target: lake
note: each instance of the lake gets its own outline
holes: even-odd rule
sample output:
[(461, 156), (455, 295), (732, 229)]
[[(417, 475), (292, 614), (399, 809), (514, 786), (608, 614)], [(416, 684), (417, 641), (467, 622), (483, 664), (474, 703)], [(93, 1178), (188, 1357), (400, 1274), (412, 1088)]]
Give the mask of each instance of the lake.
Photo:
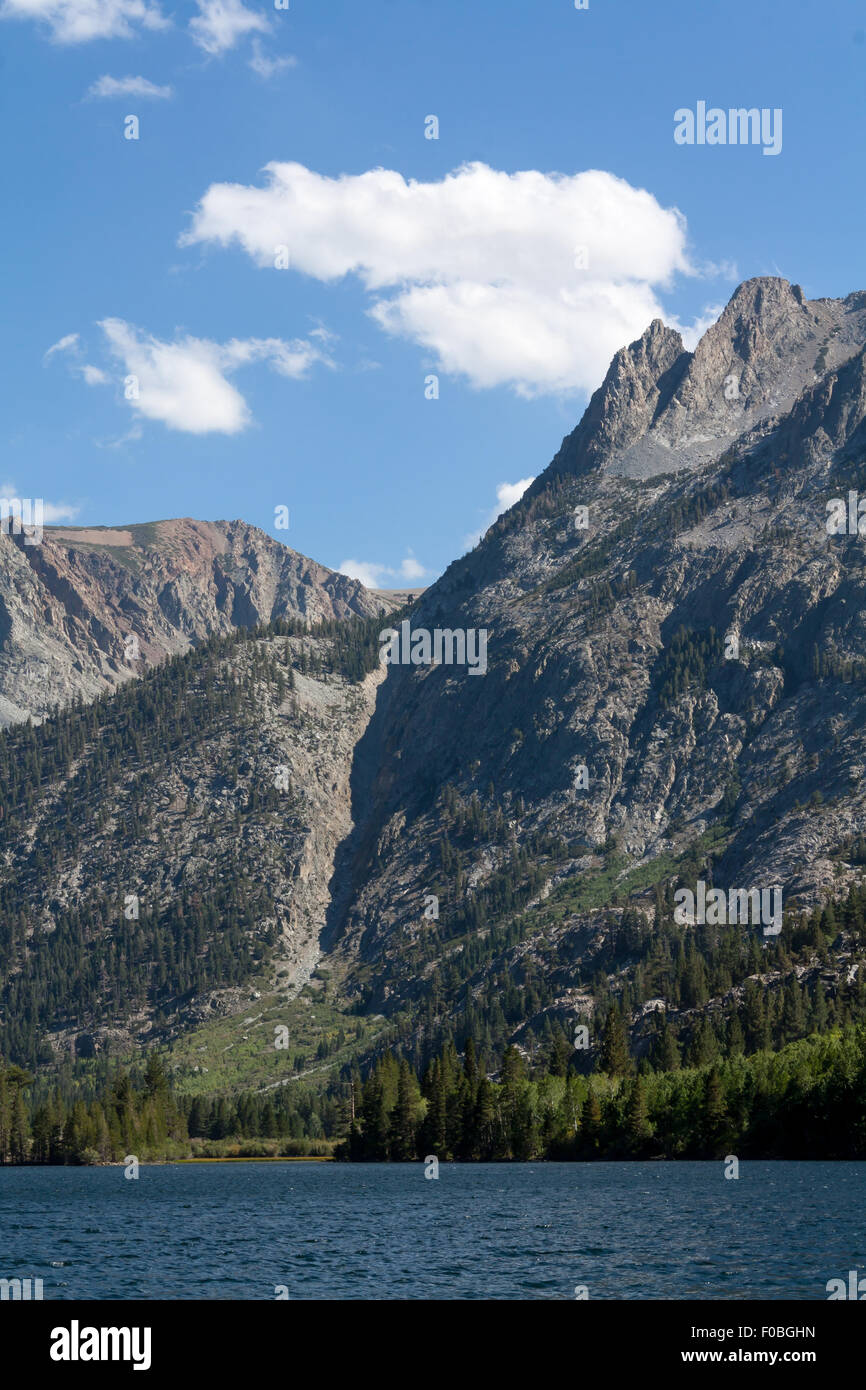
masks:
[(291, 1299), (575, 1299), (575, 1287), (585, 1286), (591, 1299), (827, 1299), (826, 1282), (866, 1265), (866, 1163), (742, 1162), (737, 1180), (725, 1180), (722, 1162), (498, 1165), (440, 1165), (438, 1180), (425, 1179), (424, 1165), (244, 1163), (141, 1166), (138, 1180), (125, 1179), (123, 1168), (0, 1168), (0, 1278), (42, 1278), (45, 1299), (274, 1299), (283, 1285)]

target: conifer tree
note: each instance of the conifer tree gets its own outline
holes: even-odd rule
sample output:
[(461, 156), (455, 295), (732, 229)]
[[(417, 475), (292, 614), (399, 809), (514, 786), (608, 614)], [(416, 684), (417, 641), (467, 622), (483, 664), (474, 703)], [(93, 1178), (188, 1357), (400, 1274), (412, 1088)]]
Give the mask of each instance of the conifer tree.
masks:
[(389, 1150), (392, 1158), (398, 1161), (409, 1161), (415, 1157), (415, 1136), (412, 1112), (411, 1074), (408, 1062), (404, 1057), (400, 1065), (396, 1105), (391, 1118)]
[(632, 1083), (625, 1118), (625, 1128), (628, 1151), (633, 1157), (640, 1157), (652, 1132), (648, 1116), (645, 1088), (643, 1080), (639, 1075)]
[(621, 1076), (627, 1074), (632, 1068), (626, 1029), (622, 1016), (617, 1008), (612, 1005), (608, 1011), (598, 1063), (598, 1070), (612, 1076)]

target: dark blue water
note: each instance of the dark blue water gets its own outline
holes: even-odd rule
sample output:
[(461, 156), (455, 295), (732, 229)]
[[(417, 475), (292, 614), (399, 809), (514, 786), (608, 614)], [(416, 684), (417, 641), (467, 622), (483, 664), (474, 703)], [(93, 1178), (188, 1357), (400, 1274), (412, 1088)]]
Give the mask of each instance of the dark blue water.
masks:
[(233, 1164), (141, 1167), (139, 1180), (126, 1180), (122, 1168), (0, 1168), (0, 1277), (42, 1277), (45, 1299), (275, 1299), (277, 1286), (286, 1285), (290, 1299), (574, 1299), (576, 1286), (586, 1285), (589, 1298), (740, 1299), (827, 1299), (826, 1280), (866, 1267), (866, 1163), (741, 1163), (739, 1180), (725, 1180), (723, 1163), (625, 1163), (621, 1164), (441, 1165), (438, 1180), (425, 1180), (423, 1165)]

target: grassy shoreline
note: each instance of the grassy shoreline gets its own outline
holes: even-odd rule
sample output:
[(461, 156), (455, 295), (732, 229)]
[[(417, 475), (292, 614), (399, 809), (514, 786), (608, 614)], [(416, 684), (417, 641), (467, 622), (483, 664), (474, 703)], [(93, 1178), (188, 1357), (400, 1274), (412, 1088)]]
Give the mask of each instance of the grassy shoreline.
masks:
[(295, 1162), (332, 1163), (337, 1161), (333, 1155), (277, 1156), (258, 1156), (191, 1157), (168, 1159), (163, 1161), (171, 1164), (205, 1163), (248, 1163)]

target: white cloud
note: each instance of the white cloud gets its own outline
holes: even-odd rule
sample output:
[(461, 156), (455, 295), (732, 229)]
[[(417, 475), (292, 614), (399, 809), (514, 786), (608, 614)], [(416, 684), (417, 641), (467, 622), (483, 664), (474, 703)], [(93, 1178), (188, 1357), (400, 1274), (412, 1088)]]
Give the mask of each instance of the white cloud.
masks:
[(270, 58), (264, 53), (260, 41), (256, 38), (252, 43), (253, 55), (249, 60), (248, 65), (255, 73), (263, 78), (268, 79), (277, 73), (297, 65), (296, 57), (289, 55)]
[(427, 572), (414, 557), (411, 550), (401, 563), (400, 576), (408, 583), (422, 579), (426, 576)]
[(500, 483), (497, 487), (497, 504), (491, 515), (488, 526), (500, 515), (518, 502), (530, 485), (535, 481), (535, 476), (527, 477), (514, 483)]
[(339, 572), (358, 580), (366, 587), (372, 589), (411, 587), (421, 587), (421, 582), (428, 576), (428, 572), (415, 558), (413, 552), (409, 550), (397, 570), (381, 563), (360, 561), (353, 559), (346, 559), (338, 567)]
[(141, 424), (137, 422), (132, 425), (130, 429), (118, 437), (103, 439), (94, 439), (93, 443), (98, 448), (113, 449), (124, 448), (129, 444), (140, 440), (144, 436)]
[(111, 353), (122, 363), (126, 375), (136, 378), (137, 395), (129, 403), (140, 416), (159, 421), (174, 429), (196, 434), (215, 432), (233, 434), (245, 429), (251, 418), (245, 399), (226, 377), (241, 366), (263, 361), (285, 377), (301, 378), (313, 363), (333, 365), (320, 347), (306, 340), (259, 339), (237, 340), (221, 345), (209, 340), (188, 336), (169, 344), (145, 334), (122, 320), (113, 318), (100, 321)]
[[(64, 336), (49, 348), (43, 356), (43, 363), (47, 363), (55, 354), (69, 354), (75, 359), (80, 359), (81, 353), (80, 334), (74, 333)], [(79, 365), (76, 360), (68, 364), (71, 372), (80, 374), (88, 385), (106, 384), (109, 379), (106, 373), (99, 368), (90, 364)]]
[(46, 501), (44, 505), (44, 521), (50, 524), (55, 524), (65, 521), (72, 521), (81, 513), (81, 506), (68, 504), (64, 502), (54, 503)]
[[(45, 523), (56, 524), (65, 521), (72, 521), (78, 516), (82, 506), (69, 504), (64, 502), (54, 503), (43, 500), (43, 519)], [(22, 498), (17, 489), (15, 483), (8, 481), (0, 484), (0, 496), (7, 499)]]
[[(51, 345), (42, 358), (44, 364), (58, 353), (68, 353), (72, 358), (81, 360), (81, 339), (78, 334), (68, 334)], [(88, 363), (83, 363), (79, 367), (79, 361), (70, 361), (69, 368), (83, 377), (89, 386), (104, 386), (108, 380), (106, 373), (99, 367), (93, 367)]]
[(159, 5), (148, 0), (0, 0), (0, 19), (31, 19), (47, 25), (54, 40), (61, 43), (79, 43), (101, 38), (131, 38), (142, 29), (152, 30), (166, 28), (169, 22), (163, 15)]
[(263, 16), (247, 9), (239, 0), (196, 0), (200, 13), (190, 21), (189, 28), (196, 43), (208, 54), (216, 55), (232, 48), (239, 39), (254, 31), (267, 32), (269, 27)]
[(108, 376), (104, 371), (99, 368), (89, 364), (85, 364), (80, 370), (87, 385), (98, 385), (107, 384), (109, 380)]
[(346, 559), (338, 566), (338, 572), (359, 581), (368, 589), (373, 589), (384, 587), (384, 575), (393, 573), (381, 564), (360, 561), (352, 559)]
[(656, 294), (679, 273), (694, 273), (687, 257), (685, 220), (675, 208), (664, 209), (651, 194), (601, 170), (568, 176), (528, 171), (508, 174), (479, 163), (464, 165), (438, 182), (420, 183), (385, 168), (328, 179), (296, 163), (268, 163), (265, 187), (220, 183), (208, 187), (180, 244), (240, 244), (259, 266), (272, 266), (276, 246), (289, 246), (292, 269), (327, 282), (355, 273), (373, 296), (370, 313), (384, 330), (410, 339), (431, 353), (444, 371), (465, 375), (476, 388), (508, 384), (524, 395), (594, 389), (616, 350), (639, 336), (653, 318), (665, 316)]
[[(222, 364), (226, 370), (233, 370), (238, 367), (262, 360), (268, 361), (274, 370), (289, 378), (302, 377), (315, 362), (331, 366), (333, 362), (319, 347), (307, 340), (292, 340), (288, 342), (277, 338), (263, 339), (231, 340), (220, 349)], [(311, 337), (320, 336), (314, 332)]]
[(170, 85), (160, 86), (141, 76), (129, 76), (118, 79), (105, 74), (90, 86), (86, 95), (101, 98), (110, 98), (131, 96), (149, 99), (168, 99), (173, 95)]
[(474, 547), (497, 518), (504, 512), (512, 507), (520, 499), (531, 484), (535, 481), (535, 477), (531, 476), (513, 483), (503, 482), (497, 485), (496, 492), (496, 504), (479, 530), (466, 537), (464, 543), (468, 549)]
[(80, 336), (76, 333), (66, 335), (49, 347), (43, 357), (43, 362), (47, 362), (54, 354), (69, 352), (77, 350)]

